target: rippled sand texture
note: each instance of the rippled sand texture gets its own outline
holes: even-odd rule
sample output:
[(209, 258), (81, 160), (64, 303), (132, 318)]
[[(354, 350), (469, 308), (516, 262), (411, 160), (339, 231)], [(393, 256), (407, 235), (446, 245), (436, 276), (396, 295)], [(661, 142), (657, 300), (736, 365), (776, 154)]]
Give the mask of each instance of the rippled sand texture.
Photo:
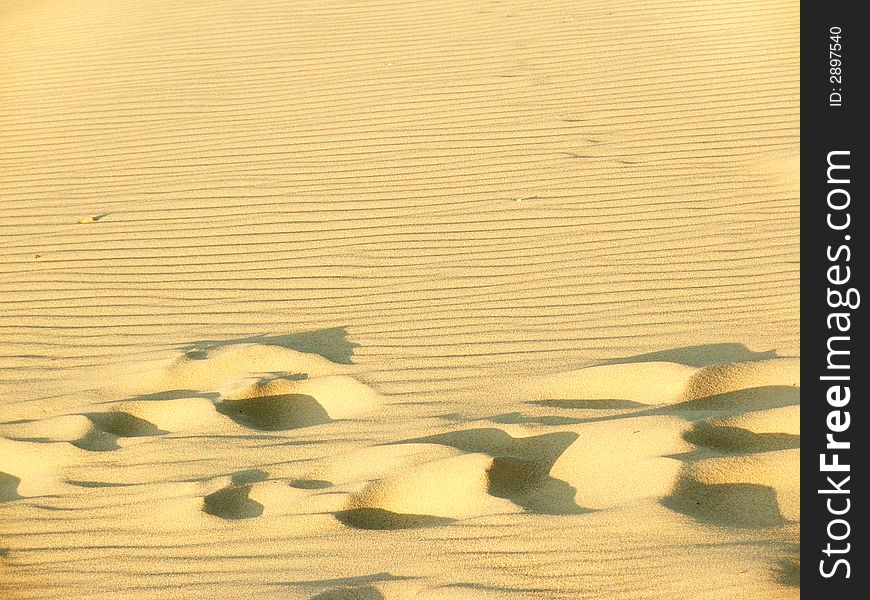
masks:
[(426, 2), (13, 0), (0, 3), (0, 537), (0, 597), (14, 599), (273, 598), (328, 599), (770, 599), (799, 597), (798, 2), (739, 1)]

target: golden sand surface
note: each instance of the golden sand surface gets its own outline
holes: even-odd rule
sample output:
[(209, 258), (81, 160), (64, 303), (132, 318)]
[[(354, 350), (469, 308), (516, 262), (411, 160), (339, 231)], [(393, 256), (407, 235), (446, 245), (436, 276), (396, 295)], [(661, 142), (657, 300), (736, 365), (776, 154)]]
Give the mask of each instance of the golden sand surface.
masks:
[(361, 1), (308, 0), (4, 0), (0, 13), (0, 597), (14, 599), (573, 599), (768, 599), (799, 598), (799, 3), (792, 0)]

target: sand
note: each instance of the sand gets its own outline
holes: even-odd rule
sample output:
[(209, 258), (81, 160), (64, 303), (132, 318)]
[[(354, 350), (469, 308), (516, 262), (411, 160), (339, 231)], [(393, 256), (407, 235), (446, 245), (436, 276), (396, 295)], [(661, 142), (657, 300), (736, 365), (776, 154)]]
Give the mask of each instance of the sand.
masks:
[(0, 597), (13, 599), (272, 598), (360, 599), (726, 599), (799, 597), (799, 5), (794, 0), (505, 2), (7, 0), (0, 4), (0, 517)]

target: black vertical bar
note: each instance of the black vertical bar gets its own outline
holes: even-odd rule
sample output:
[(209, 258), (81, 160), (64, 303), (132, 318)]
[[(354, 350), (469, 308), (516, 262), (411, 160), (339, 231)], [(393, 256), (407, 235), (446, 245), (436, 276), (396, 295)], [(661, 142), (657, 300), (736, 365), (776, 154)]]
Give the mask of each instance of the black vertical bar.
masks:
[(802, 353), (801, 591), (806, 598), (866, 599), (870, 585), (865, 518), (868, 496), (858, 490), (869, 488), (864, 465), (868, 451), (867, 396), (870, 365), (862, 346), (868, 342), (862, 300), (868, 267), (864, 260), (868, 227), (866, 204), (867, 157), (863, 113), (868, 106), (865, 88), (867, 23), (859, 15), (860, 2), (804, 2), (801, 8), (801, 314)]

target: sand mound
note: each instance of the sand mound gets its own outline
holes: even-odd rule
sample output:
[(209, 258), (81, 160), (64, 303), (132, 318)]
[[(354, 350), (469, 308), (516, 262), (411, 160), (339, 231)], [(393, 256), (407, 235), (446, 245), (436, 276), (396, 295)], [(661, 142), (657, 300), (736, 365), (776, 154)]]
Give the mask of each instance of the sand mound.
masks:
[(494, 458), (488, 472), (488, 493), (494, 496), (511, 500), (515, 504), (533, 513), (557, 515), (564, 514), (581, 514), (587, 510), (575, 503), (576, 491), (568, 482), (552, 477), (548, 464), (540, 461), (508, 456), (499, 456)]
[(714, 365), (700, 368), (672, 362), (646, 362), (610, 364), (550, 375), (533, 380), (529, 391), (533, 400), (562, 400), (574, 402), (588, 402), (591, 408), (597, 402), (609, 403), (625, 401), (651, 405), (700, 402), (712, 397), (727, 397), (732, 402), (738, 402), (726, 394), (737, 394), (738, 398), (754, 389), (779, 390), (799, 385), (799, 361), (792, 359), (768, 359), (764, 360)]
[(686, 411), (736, 415), (746, 412), (797, 405), (800, 401), (800, 389), (792, 386), (763, 386), (754, 388), (742, 389), (725, 392), (690, 400), (671, 405), (674, 412)]
[(62, 480), (62, 474), (65, 468), (76, 464), (82, 460), (81, 451), (67, 444), (51, 444), (7, 439), (0, 437), (0, 472), (4, 473), (3, 486), (7, 500), (13, 499), (12, 494), (23, 497), (30, 497), (62, 493), (68, 489)]
[(119, 449), (118, 438), (130, 438), (156, 436), (176, 431), (184, 431), (206, 427), (217, 415), (211, 402), (202, 398), (177, 398), (179, 399), (124, 402), (116, 404), (106, 411), (86, 413), (82, 415), (66, 415), (28, 422), (7, 428), (7, 435), (12, 438), (39, 441), (68, 442), (82, 449), (93, 451), (106, 451)]
[(190, 350), (183, 355), (175, 359), (153, 376), (151, 387), (158, 387), (162, 389), (186, 389), (205, 390), (214, 389), (215, 383), (224, 384), (248, 377), (252, 374), (283, 373), (313, 377), (346, 372), (348, 367), (334, 363), (321, 356), (277, 346), (257, 344), (235, 344), (210, 349)]
[(207, 399), (199, 397), (190, 397), (164, 400), (156, 400), (125, 402), (118, 405), (115, 409), (138, 419), (149, 422), (161, 430), (169, 432), (180, 432), (207, 428), (213, 423), (217, 416), (213, 403)]
[(246, 427), (263, 431), (279, 431), (326, 423), (336, 419), (346, 419), (373, 409), (381, 403), (373, 388), (344, 373), (351, 367), (334, 363), (323, 357), (278, 346), (242, 343), (226, 345), (205, 350), (190, 350), (170, 362), (168, 366), (149, 364), (151, 371), (140, 371), (138, 379), (138, 398), (118, 405), (110, 412), (88, 414), (97, 430), (78, 443), (90, 449), (113, 449), (113, 441), (100, 433), (125, 437), (214, 428), (215, 410)]
[(314, 398), (329, 419), (341, 419), (348, 418), (375, 408), (378, 404), (378, 395), (368, 386), (349, 376), (337, 375), (330, 375), (320, 377), (297, 379), (278, 378), (272, 379), (264, 379), (240, 391), (226, 396), (230, 402), (241, 401), (250, 401), (266, 398), (276, 398), (290, 396), (306, 396)]
[(604, 401), (627, 401), (650, 405), (669, 403), (683, 397), (688, 381), (697, 373), (698, 369), (680, 364), (667, 362), (643, 362), (635, 364), (618, 364), (590, 367), (574, 371), (554, 374), (539, 378), (531, 384), (530, 397), (535, 400)]
[[(118, 439), (163, 435), (172, 432), (219, 430), (218, 412), (247, 427), (264, 431), (279, 431), (326, 423), (336, 419), (346, 419), (373, 409), (380, 404), (379, 397), (372, 388), (347, 375), (325, 374), (348, 369), (321, 357), (278, 347), (245, 344), (238, 346), (228, 346), (209, 351), (190, 351), (174, 361), (168, 369), (160, 369), (142, 378), (150, 382), (143, 393), (128, 401), (116, 402), (107, 410), (2, 425), (2, 432), (14, 439), (49, 441), (67, 441), (80, 448), (92, 451), (118, 450)], [(302, 371), (293, 373), (283, 372), (265, 377), (256, 374), (291, 366), (298, 366)], [(200, 386), (205, 389), (175, 388), (179, 386)], [(222, 387), (224, 393), (206, 391)], [(222, 398), (216, 405), (210, 398)], [(309, 372), (319, 375), (309, 378)]]
[(300, 394), (285, 394), (274, 396), (264, 396), (234, 400), (227, 400), (218, 405), (218, 410), (235, 421), (247, 427), (265, 431), (277, 431), (304, 427), (331, 422), (329, 415), (319, 402), (311, 396)]
[(651, 416), (590, 423), (578, 429), (578, 438), (556, 461), (551, 471), (551, 476), (566, 481), (576, 489), (574, 500), (576, 504), (590, 508), (603, 509), (643, 499), (660, 497), (671, 490), (681, 468), (681, 462), (668, 456), (691, 450), (691, 446), (682, 439), (682, 434), (688, 426), (681, 418), (661, 416)]
[[(780, 388), (772, 391), (768, 388), (756, 388), (754, 396), (744, 395), (740, 403), (729, 401), (728, 394), (705, 399), (714, 401), (705, 405), (706, 408), (717, 407), (719, 412), (731, 415), (696, 422), (684, 436), (687, 441), (698, 446), (731, 453), (749, 453), (796, 448), (800, 448), (800, 406), (791, 402), (799, 402), (799, 390), (795, 388)], [(780, 400), (789, 400), (789, 404), (773, 408), (743, 412), (735, 409), (739, 407), (764, 406), (771, 404), (771, 397)]]
[(71, 442), (79, 439), (86, 435), (93, 427), (93, 421), (84, 415), (63, 415), (44, 419), (33, 420), (11, 424), (4, 424), (0, 426), (4, 436), (12, 439), (36, 441), (67, 441)]
[(384, 478), (398, 471), (441, 459), (456, 456), (457, 452), (452, 448), (426, 443), (404, 443), (402, 444), (389, 444), (357, 449), (352, 451), (335, 455), (315, 467), (305, 471), (305, 480), (328, 481), (336, 485), (367, 483), (371, 481)]
[(663, 499), (663, 504), (673, 510), (687, 514), (709, 524), (739, 527), (773, 527), (782, 525), (787, 522), (780, 511), (775, 490), (768, 486), (758, 484), (744, 483), (713, 484), (700, 482), (690, 477), (681, 481), (672, 494)]
[(723, 364), (707, 367), (694, 374), (687, 383), (682, 399), (688, 401), (707, 397), (718, 396), (731, 392), (759, 388), (800, 386), (800, 361), (796, 359), (771, 359), (767, 360)]
[(118, 437), (140, 437), (161, 435), (167, 433), (152, 423), (122, 410), (113, 410), (113, 411), (101, 413), (89, 413), (87, 416), (94, 424), (96, 428), (105, 433)]
[(482, 454), (462, 454), (457, 456), (430, 462), (400, 471), (386, 478), (370, 483), (349, 500), (346, 510), (339, 515), (340, 520), (354, 526), (373, 529), (386, 528), (400, 528), (450, 522), (445, 520), (465, 519), (486, 514), (518, 512), (517, 506), (508, 501), (489, 495), (487, 473), (492, 464), (492, 458)]
[(83, 436), (71, 442), (74, 446), (91, 451), (111, 451), (119, 448), (118, 439), (157, 436), (168, 433), (158, 428), (155, 424), (120, 410), (114, 410), (109, 412), (99, 413), (90, 413), (86, 415), (93, 425)]
[(218, 411), (245, 426), (264, 431), (278, 431), (327, 423), (335, 419), (345, 419), (373, 409), (378, 404), (377, 395), (371, 388), (348, 376), (332, 375), (302, 380), (282, 378), (261, 381), (231, 395), (217, 406)]
[(766, 527), (782, 525), (800, 520), (799, 476), (799, 450), (779, 450), (744, 456), (709, 459), (687, 464), (673, 493), (663, 499), (665, 506), (712, 524), (740, 527)]
[(531, 512), (551, 514), (578, 514), (584, 512), (585, 508), (574, 503), (575, 489), (567, 483), (551, 476), (551, 469), (558, 459), (577, 438), (577, 433), (562, 431), (533, 436), (514, 437), (497, 427), (455, 431), (410, 441), (441, 444), (472, 453), (484, 453), (493, 459), (487, 471), (489, 493), (494, 496), (507, 499)]

